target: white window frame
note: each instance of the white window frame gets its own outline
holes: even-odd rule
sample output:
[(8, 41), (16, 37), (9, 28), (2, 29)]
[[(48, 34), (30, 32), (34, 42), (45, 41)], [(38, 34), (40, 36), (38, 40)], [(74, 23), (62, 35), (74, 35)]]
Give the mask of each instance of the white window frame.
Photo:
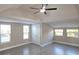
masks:
[[(79, 29), (77, 28), (68, 28), (70, 29), (66, 29), (67, 36), (68, 37), (79, 38)], [(71, 35), (68, 35), (69, 32), (67, 30), (70, 30)], [(74, 31), (77, 30), (76, 32)], [(72, 32), (72, 30), (73, 30), (73, 31)], [(72, 34), (73, 34), (73, 35), (72, 36)]]
[[(24, 25), (23, 26), (23, 40), (29, 39), (30, 29), (30, 25), (26, 24)], [(25, 31), (24, 33), (24, 27), (27, 26), (28, 26), (28, 31), (27, 32)], [(24, 35), (27, 35), (29, 37), (24, 37)], [(25, 34), (25, 32), (26, 32), (26, 33)]]
[[(61, 28), (60, 30), (60, 28), (58, 29), (53, 30), (55, 31), (55, 36), (63, 36), (64, 32), (63, 34), (64, 30), (64, 29)], [(57, 33), (58, 32), (60, 33)]]
[[(11, 41), (11, 24), (0, 24), (0, 43), (2, 44), (7, 43)], [(9, 39), (8, 41), (2, 42), (1, 41), (1, 25), (9, 25), (10, 27)], [(2, 34), (5, 35), (7, 34)], [(5, 27), (5, 29), (6, 29), (6, 28)]]

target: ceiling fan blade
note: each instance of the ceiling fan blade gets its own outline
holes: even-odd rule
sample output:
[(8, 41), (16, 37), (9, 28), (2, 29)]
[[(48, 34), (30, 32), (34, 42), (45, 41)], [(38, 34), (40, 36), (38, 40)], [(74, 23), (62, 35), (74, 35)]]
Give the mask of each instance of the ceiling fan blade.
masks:
[(48, 9), (44, 9), (47, 10), (57, 10), (57, 8), (46, 8)]
[(34, 9), (39, 10), (39, 8), (36, 8), (30, 7), (30, 9)]
[(33, 14), (39, 13), (39, 11), (37, 11)]
[(42, 9), (44, 5), (42, 4), (41, 10)]
[(48, 4), (42, 4), (42, 5), (41, 9), (45, 8)]
[(44, 12), (45, 15), (48, 15), (46, 14), (48, 13)]
[(48, 4), (45, 5), (48, 6)]

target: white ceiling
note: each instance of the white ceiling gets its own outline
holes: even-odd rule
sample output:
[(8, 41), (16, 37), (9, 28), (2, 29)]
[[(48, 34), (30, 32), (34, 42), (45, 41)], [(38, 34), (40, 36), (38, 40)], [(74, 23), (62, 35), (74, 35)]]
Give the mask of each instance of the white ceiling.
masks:
[[(27, 21), (31, 22), (29, 21), (37, 23), (35, 22), (50, 22), (48, 23), (53, 22), (64, 21), (68, 20), (66, 21), (71, 20), (76, 20), (74, 19), (79, 20), (79, 5), (67, 4), (63, 4), (65, 5), (61, 4), (57, 5), (59, 4), (50, 4), (46, 7), (49, 8), (53, 7), (51, 8), (56, 7), (57, 9), (58, 10), (48, 11), (47, 10), (47, 15), (45, 15), (42, 13), (32, 14), (37, 11), (29, 8), (32, 7), (41, 8), (41, 5), (37, 4), (24, 4), (26, 5), (22, 4), (24, 5), (20, 4), (18, 5), (14, 4), (16, 5), (9, 4), (7, 5), (0, 5), (0, 17), (6, 18), (10, 18), (12, 20), (16, 21), (16, 20), (13, 19), (17, 19), (17, 21), (19, 21), (23, 22), (21, 21), (26, 22), (24, 21), (28, 22)], [(1, 18), (0, 20), (2, 20)]]

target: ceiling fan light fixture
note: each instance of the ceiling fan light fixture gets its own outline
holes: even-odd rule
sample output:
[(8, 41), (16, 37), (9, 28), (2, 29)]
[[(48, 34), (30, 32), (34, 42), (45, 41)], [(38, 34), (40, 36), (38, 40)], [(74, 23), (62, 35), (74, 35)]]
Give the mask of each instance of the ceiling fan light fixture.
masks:
[(43, 6), (43, 10), (44, 9), (47, 7)]
[(41, 13), (45, 12), (45, 9), (41, 9), (40, 12), (43, 12)]

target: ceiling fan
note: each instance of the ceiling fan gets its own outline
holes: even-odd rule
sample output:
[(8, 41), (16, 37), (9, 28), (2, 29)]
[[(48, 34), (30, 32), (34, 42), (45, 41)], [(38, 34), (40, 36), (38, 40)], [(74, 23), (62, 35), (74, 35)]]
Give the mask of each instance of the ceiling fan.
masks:
[(35, 8), (31, 7), (31, 9), (33, 9), (37, 10), (34, 14), (41, 12), (45, 14), (46, 16), (47, 12), (45, 11), (52, 10), (57, 10), (57, 8), (45, 8), (49, 5), (47, 4), (42, 4), (42, 7), (40, 8)]

